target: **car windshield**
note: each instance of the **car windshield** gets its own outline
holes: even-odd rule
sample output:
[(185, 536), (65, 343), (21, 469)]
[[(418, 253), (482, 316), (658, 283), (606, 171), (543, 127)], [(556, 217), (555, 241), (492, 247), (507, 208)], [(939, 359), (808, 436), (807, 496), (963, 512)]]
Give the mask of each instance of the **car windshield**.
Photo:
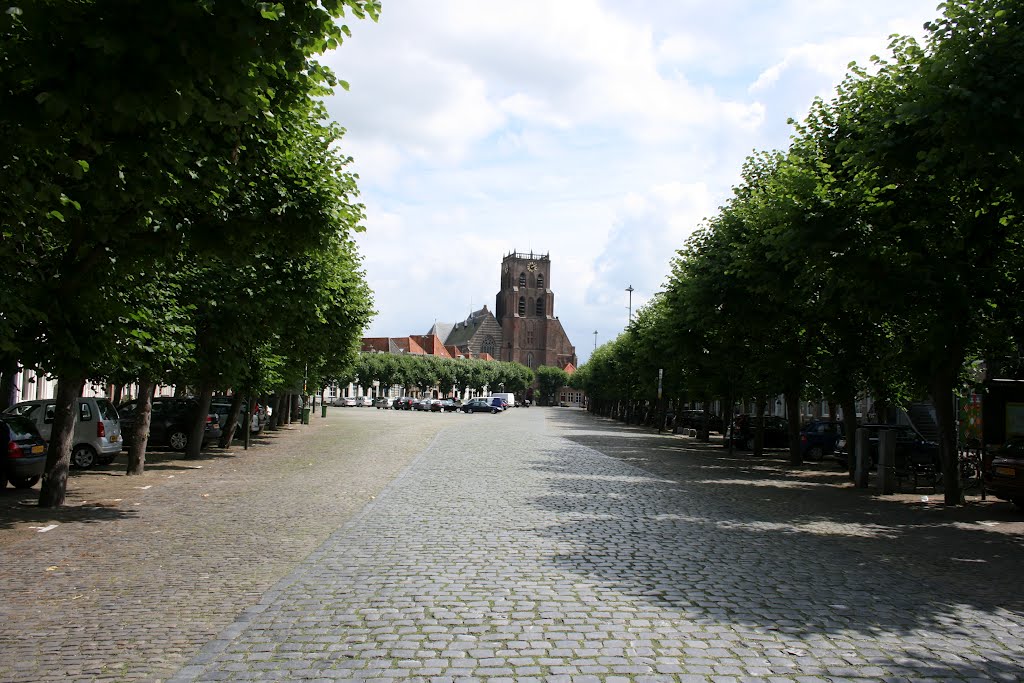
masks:
[(32, 421), (23, 416), (11, 415), (6, 415), (1, 419), (10, 427), (12, 434), (12, 438), (16, 441), (24, 440), (34, 438), (39, 436), (37, 429)]

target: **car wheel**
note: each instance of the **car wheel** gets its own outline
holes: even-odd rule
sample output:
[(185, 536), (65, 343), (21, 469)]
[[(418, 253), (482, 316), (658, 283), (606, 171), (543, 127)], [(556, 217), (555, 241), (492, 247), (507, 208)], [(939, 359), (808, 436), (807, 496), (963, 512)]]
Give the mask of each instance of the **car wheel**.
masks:
[(749, 437), (745, 442), (745, 449), (752, 451), (755, 449), (755, 437)]
[(83, 469), (89, 468), (95, 465), (97, 461), (96, 454), (91, 446), (84, 444), (79, 444), (74, 447), (71, 452), (70, 463), (72, 467)]
[(807, 458), (812, 461), (817, 462), (822, 460), (824, 454), (822, 448), (819, 446), (812, 446), (807, 452)]
[(40, 476), (36, 475), (37, 476), (21, 477), (17, 477), (10, 479), (10, 483), (17, 489), (27, 489), (32, 487), (40, 480)]
[(491, 411), (492, 414), (496, 414), (498, 411), (498, 409), (496, 408), (492, 408)]
[(178, 451), (184, 451), (188, 442), (188, 436), (186, 432), (180, 429), (173, 429), (169, 435), (168, 440), (168, 444), (171, 449)]

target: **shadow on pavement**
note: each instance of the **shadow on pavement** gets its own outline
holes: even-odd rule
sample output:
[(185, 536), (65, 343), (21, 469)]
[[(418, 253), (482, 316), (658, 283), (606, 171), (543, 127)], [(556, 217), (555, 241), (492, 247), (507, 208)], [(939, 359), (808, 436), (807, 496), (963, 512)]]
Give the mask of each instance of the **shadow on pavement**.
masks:
[[(1024, 593), (1014, 587), (1024, 564), (1021, 515), (1002, 503), (951, 509), (872, 495), (847, 485), (843, 474), (817, 464), (799, 470), (767, 459), (735, 454), (670, 435), (661, 436), (576, 412), (549, 416), (568, 439), (638, 468), (633, 474), (582, 449), (567, 457), (563, 448), (533, 465), (552, 474), (549, 493), (533, 499), (538, 506), (572, 520), (537, 531), (577, 549), (554, 557), (559, 568), (593, 577), (637, 598), (679, 612), (698, 624), (732, 623), (754, 632), (794, 637), (796, 644), (821, 635), (840, 639), (862, 637), (876, 643), (879, 661), (891, 670), (892, 662), (884, 652), (886, 639), (920, 636), (928, 646), (901, 665), (912, 679), (955, 676), (1021, 680), (1020, 626), (1024, 625)], [(979, 652), (994, 641), (1006, 642), (1006, 650)], [(936, 659), (934, 652), (950, 652), (949, 658)]]

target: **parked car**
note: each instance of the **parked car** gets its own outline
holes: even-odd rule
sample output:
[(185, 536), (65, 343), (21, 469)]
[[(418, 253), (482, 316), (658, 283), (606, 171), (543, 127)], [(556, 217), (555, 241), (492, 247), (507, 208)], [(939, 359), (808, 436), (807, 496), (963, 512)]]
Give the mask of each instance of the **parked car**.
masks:
[(379, 397), (373, 400), (373, 405), (378, 409), (390, 409), (392, 406), (393, 400), (387, 397)]
[(493, 406), (497, 407), (500, 411), (504, 411), (509, 407), (509, 403), (503, 397), (499, 396), (492, 396), (494, 395), (486, 397), (486, 400)]
[[(863, 424), (857, 426), (868, 431), (870, 455), (870, 465), (873, 469), (878, 463), (879, 431), (884, 430), (891, 430), (895, 432), (895, 465), (897, 472), (927, 469), (935, 473), (941, 472), (939, 443), (926, 440), (911, 427), (906, 425), (876, 424)], [(854, 449), (855, 438), (843, 439), (835, 454), (836, 459), (846, 467), (850, 451)]]
[[(754, 450), (756, 431), (756, 416), (742, 414), (737, 417), (730, 428), (727, 440), (731, 439), (734, 447), (749, 450)], [(767, 448), (783, 448), (788, 446), (788, 421), (782, 417), (765, 415), (764, 419), (763, 438), (763, 446)]]
[[(166, 447), (182, 452), (187, 447), (192, 426), (199, 407), (198, 402), (192, 398), (170, 397), (155, 397), (153, 400), (149, 436), (146, 447)], [(131, 432), (137, 417), (138, 400), (132, 400), (121, 405), (121, 428), (125, 438), (125, 447), (130, 448)], [(219, 438), (222, 432), (217, 414), (209, 413), (206, 417), (203, 444), (213, 439)]]
[(427, 398), (420, 398), (422, 399), (415, 400), (412, 404), (412, 409), (418, 411), (430, 411), (430, 403), (431, 399)]
[(430, 410), (433, 412), (449, 412), (458, 410), (459, 405), (452, 399), (434, 399), (431, 403)]
[(46, 442), (42, 437), (32, 420), (22, 415), (10, 414), (1, 414), (0, 419), (0, 445), (3, 449), (2, 471), (0, 469), (0, 488), (5, 487), (7, 482), (19, 489), (31, 488), (38, 482), (44, 472), (46, 457)]
[(491, 400), (487, 398), (474, 398), (463, 404), (460, 409), (466, 413), (486, 412), (495, 413), (500, 412), (501, 408), (492, 404)]
[(372, 407), (373, 401), (371, 397), (365, 395), (356, 398), (356, 407)]
[(393, 404), (394, 409), (399, 410), (412, 410), (412, 405), (415, 399), (408, 397), (400, 397), (396, 398)]
[(338, 397), (333, 401), (331, 405), (338, 407), (355, 407), (357, 404), (355, 397)]
[[(78, 399), (78, 414), (72, 438), (71, 466), (78, 468), (88, 468), (98, 464), (110, 464), (122, 450), (122, 435), (118, 411), (107, 398), (82, 397)], [(44, 440), (49, 441), (51, 437), (56, 405), (53, 399), (23, 401), (5, 411), (10, 414), (18, 414), (31, 420)]]
[(1010, 440), (992, 451), (990, 464), (986, 467), (985, 480), (985, 489), (996, 497), (1011, 501), (1019, 508), (1024, 509), (1024, 438), (1018, 437)]
[[(211, 402), (210, 412), (218, 414), (218, 422), (222, 431), (227, 428), (227, 421), (230, 413), (232, 398), (215, 397)], [(249, 404), (244, 400), (236, 423), (235, 438), (242, 438), (243, 434), (245, 414)], [(258, 433), (262, 427), (258, 408), (253, 413), (250, 423), (250, 433)]]
[(723, 420), (716, 414), (699, 410), (684, 410), (679, 412), (676, 417), (676, 425), (683, 429), (691, 429), (699, 431), (704, 430), (722, 433), (724, 430)]
[(844, 427), (842, 422), (824, 419), (815, 419), (804, 424), (800, 431), (800, 449), (803, 458), (813, 461), (821, 461), (826, 455), (835, 454), (840, 440), (843, 436)]

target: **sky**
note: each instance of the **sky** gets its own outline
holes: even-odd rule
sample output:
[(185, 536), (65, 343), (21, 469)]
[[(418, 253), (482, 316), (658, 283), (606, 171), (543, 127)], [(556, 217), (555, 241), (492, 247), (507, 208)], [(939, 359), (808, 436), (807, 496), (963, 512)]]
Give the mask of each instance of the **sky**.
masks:
[(627, 326), (630, 300), (634, 312), (665, 284), (675, 252), (730, 196), (746, 157), (755, 151), (786, 148), (792, 131), (786, 120), (804, 118), (815, 95), (830, 98), (852, 60), (866, 65), (872, 55), (886, 55), (891, 34), (923, 36), (922, 24), (938, 16), (937, 0), (634, 0), (629, 2), (593, 0), (385, 0), (380, 22), (350, 21), (353, 36), (322, 60), (351, 85), (326, 100), (330, 117), (348, 130), (341, 149), (352, 156), (366, 213), (365, 230), (357, 239), (377, 312), (365, 336), (426, 334), (435, 321), (454, 323), (485, 304), (493, 311), (502, 257), (512, 251), (550, 253), (554, 309), (583, 363), (597, 345), (613, 340)]

